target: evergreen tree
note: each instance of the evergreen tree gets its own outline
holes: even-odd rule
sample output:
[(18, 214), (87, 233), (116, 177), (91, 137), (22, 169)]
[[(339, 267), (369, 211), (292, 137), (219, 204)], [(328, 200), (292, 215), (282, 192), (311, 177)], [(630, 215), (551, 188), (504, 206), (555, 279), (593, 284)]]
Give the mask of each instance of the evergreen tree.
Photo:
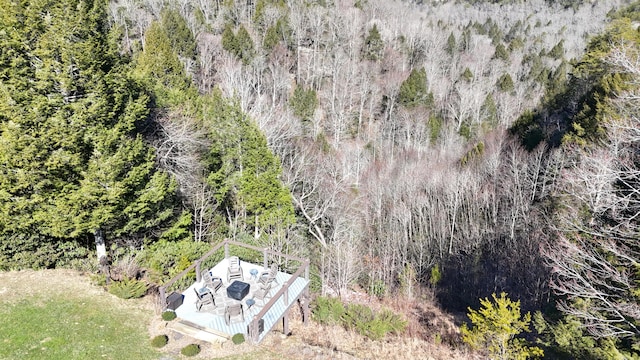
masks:
[(376, 24), (370, 29), (368, 34), (365, 39), (362, 51), (362, 53), (365, 59), (375, 61), (381, 58), (384, 48), (384, 44)]
[(236, 40), (232, 24), (227, 23), (222, 33), (222, 47), (227, 51), (232, 54), (237, 55), (239, 47)]
[(426, 72), (424, 68), (418, 69), (420, 70), (413, 69), (408, 78), (400, 86), (398, 97), (398, 102), (402, 105), (408, 108), (412, 108), (418, 106), (427, 106), (425, 107), (433, 106), (434, 102), (433, 94), (428, 91)]
[(514, 84), (512, 79), (509, 73), (505, 73), (498, 79), (497, 84), (498, 89), (502, 92), (506, 92), (509, 93), (514, 91)]
[(212, 131), (211, 136), (213, 143), (209, 156), (209, 173), (208, 181), (212, 188), (217, 189), (216, 196), (219, 202), (228, 214), (234, 214), (240, 218), (246, 228), (253, 230), (256, 238), (265, 233), (271, 233), (294, 222), (294, 216), (292, 200), (289, 192), (279, 179), (281, 173), (280, 162), (268, 147), (264, 136), (247, 115), (242, 112), (238, 104), (227, 102), (217, 90), (208, 101), (205, 116)]
[[(146, 83), (150, 86), (154, 87), (155, 91), (159, 98), (161, 104), (165, 101), (177, 97), (181, 97), (180, 93), (184, 92), (190, 85), (189, 79), (185, 76), (184, 66), (172, 48), (171, 40), (167, 32), (160, 22), (153, 21), (145, 34), (145, 44), (144, 49), (139, 55), (136, 62), (135, 74), (139, 80)], [(171, 94), (172, 91), (178, 94)]]
[(453, 32), (451, 32), (447, 40), (446, 48), (445, 49), (449, 55), (453, 55), (454, 53), (457, 49), (455, 36), (454, 36)]
[(495, 126), (498, 122), (498, 110), (495, 102), (491, 94), (487, 94), (487, 95), (481, 107), (481, 112), (483, 117), (483, 121)]
[(312, 89), (305, 90), (302, 86), (297, 86), (294, 91), (293, 96), (289, 99), (289, 104), (293, 110), (294, 114), (300, 118), (303, 122), (307, 122), (311, 120), (318, 104), (316, 92)]
[(287, 44), (292, 35), (292, 31), (289, 25), (288, 18), (284, 17), (279, 19), (275, 24), (268, 28), (265, 34), (263, 41), (263, 46), (266, 50), (271, 51), (278, 43), (282, 42)]
[(462, 340), (474, 349), (487, 351), (490, 358), (495, 360), (526, 359), (530, 357), (543, 357), (543, 352), (540, 348), (526, 346), (525, 340), (516, 337), (524, 331), (529, 332), (529, 324), (531, 320), (530, 312), (521, 317), (520, 301), (512, 302), (505, 293), (501, 293), (499, 297), (492, 293), (493, 302), (487, 298), (480, 299), (481, 307), (479, 311), (469, 308), (468, 316), (474, 327), (469, 328), (465, 322), (461, 329)]
[(496, 45), (495, 52), (493, 56), (494, 59), (499, 59), (505, 61), (509, 61), (509, 53), (501, 42)]
[(180, 56), (188, 58), (195, 59), (197, 46), (195, 39), (184, 18), (177, 10), (169, 9), (164, 9), (161, 13), (161, 24), (169, 38), (173, 50)]
[(471, 82), (473, 79), (473, 74), (469, 68), (467, 66), (461, 75), (461, 77), (462, 79), (467, 82)]
[(255, 55), (255, 51), (253, 42), (247, 30), (241, 25), (236, 34), (234, 34), (232, 26), (227, 24), (222, 34), (222, 44), (223, 48), (231, 53), (241, 60), (245, 65), (251, 62), (251, 61)]
[(250, 63), (255, 55), (255, 51), (253, 41), (245, 27), (241, 25), (237, 33), (235, 38), (237, 46), (237, 51), (236, 56), (242, 60), (245, 65)]
[[(0, 110), (0, 243), (14, 242), (16, 238), (37, 239), (39, 248), (55, 250), (57, 242), (83, 240), (94, 234), (99, 241), (104, 233), (130, 237), (146, 234), (169, 218), (172, 214), (171, 201), (175, 185), (166, 175), (155, 170), (153, 153), (136, 133), (136, 129), (148, 116), (148, 98), (134, 82), (127, 78), (127, 65), (121, 63), (114, 43), (109, 42), (107, 19), (104, 2), (71, 0), (22, 2), (18, 4), (3, 0), (0, 4), (0, 32), (8, 35), (0, 38), (3, 49), (0, 62), (2, 104)], [(13, 247), (16, 254), (24, 250)]]

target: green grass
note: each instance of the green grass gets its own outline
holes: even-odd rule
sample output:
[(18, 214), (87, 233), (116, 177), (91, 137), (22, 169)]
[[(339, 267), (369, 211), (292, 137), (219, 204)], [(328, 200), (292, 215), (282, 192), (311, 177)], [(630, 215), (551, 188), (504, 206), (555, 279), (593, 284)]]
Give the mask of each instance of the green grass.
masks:
[(59, 294), (44, 295), (35, 294), (17, 301), (5, 302), (0, 301), (0, 318), (2, 322), (0, 329), (0, 359), (115, 359), (158, 359), (159, 353), (151, 348), (148, 333), (145, 326), (147, 314), (143, 311), (128, 307), (118, 309), (113, 307), (113, 302), (107, 298), (108, 294), (90, 296)]

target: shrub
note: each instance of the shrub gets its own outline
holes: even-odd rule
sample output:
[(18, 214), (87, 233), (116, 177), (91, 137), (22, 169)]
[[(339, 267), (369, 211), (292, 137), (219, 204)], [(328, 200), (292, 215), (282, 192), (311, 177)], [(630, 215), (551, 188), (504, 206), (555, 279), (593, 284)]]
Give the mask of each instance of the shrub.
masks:
[(386, 334), (391, 333), (399, 334), (406, 329), (407, 322), (398, 315), (389, 310), (383, 310), (377, 313), (365, 305), (357, 304), (350, 304), (346, 308), (338, 298), (318, 297), (315, 301), (315, 305), (312, 313), (314, 320), (324, 324), (336, 324), (357, 332), (373, 340), (377, 340), (383, 338)]
[(236, 345), (238, 345), (244, 342), (245, 340), (244, 335), (241, 333), (237, 333), (232, 336), (232, 342)]
[(167, 310), (162, 313), (162, 319), (165, 321), (169, 321), (174, 320), (177, 316), (175, 312)]
[(168, 336), (166, 335), (158, 335), (152, 339), (151, 344), (153, 347), (160, 348), (165, 346), (168, 342)]
[(195, 344), (190, 344), (181, 349), (181, 354), (187, 356), (194, 356), (198, 354), (201, 350), (199, 345)]
[(530, 332), (529, 325), (532, 316), (528, 313), (521, 316), (519, 301), (511, 301), (504, 292), (497, 296), (492, 294), (493, 302), (487, 298), (480, 299), (481, 309), (477, 310), (469, 309), (468, 316), (472, 325), (470, 329), (466, 323), (461, 327), (462, 340), (476, 350), (485, 350), (493, 358), (510, 358), (524, 359), (543, 356), (543, 349), (527, 346), (526, 340), (516, 337), (523, 332)]
[(369, 291), (370, 294), (375, 296), (379, 298), (383, 298), (385, 296), (386, 292), (386, 287), (385, 282), (379, 279), (373, 281), (370, 286)]
[(112, 294), (124, 299), (139, 298), (145, 294), (147, 290), (147, 284), (143, 281), (138, 280), (134, 279), (125, 279), (121, 281), (114, 282), (109, 286), (108, 291)]
[(345, 311), (344, 306), (338, 298), (319, 297), (315, 299), (312, 315), (314, 320), (322, 324), (342, 324), (342, 318)]

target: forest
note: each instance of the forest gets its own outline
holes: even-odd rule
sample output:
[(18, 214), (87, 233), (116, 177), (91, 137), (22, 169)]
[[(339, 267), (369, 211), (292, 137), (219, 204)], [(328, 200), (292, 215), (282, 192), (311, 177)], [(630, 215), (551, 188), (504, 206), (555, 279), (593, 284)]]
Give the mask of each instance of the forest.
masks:
[(135, 263), (145, 271), (126, 275), (151, 284), (162, 284), (224, 238), (312, 259), (313, 289), (317, 294), (339, 296), (358, 290), (381, 299), (398, 296), (427, 299), (449, 313), (466, 313), (504, 292), (529, 313), (532, 333), (513, 339), (540, 347), (547, 358), (606, 359), (640, 359), (640, 3), (628, 1), (462, 0), (451, 1), (363, 0), (0, 0), (0, 270), (66, 268), (95, 271), (103, 254), (115, 265)]

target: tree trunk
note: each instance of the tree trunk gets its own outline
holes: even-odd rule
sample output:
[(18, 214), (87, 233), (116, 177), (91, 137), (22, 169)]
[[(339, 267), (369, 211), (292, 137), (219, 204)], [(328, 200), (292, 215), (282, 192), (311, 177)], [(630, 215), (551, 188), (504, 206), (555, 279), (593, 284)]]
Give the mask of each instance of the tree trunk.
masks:
[(107, 256), (106, 249), (104, 231), (100, 228), (99, 228), (95, 230), (94, 235), (96, 247), (97, 257), (99, 263), (100, 259)]

